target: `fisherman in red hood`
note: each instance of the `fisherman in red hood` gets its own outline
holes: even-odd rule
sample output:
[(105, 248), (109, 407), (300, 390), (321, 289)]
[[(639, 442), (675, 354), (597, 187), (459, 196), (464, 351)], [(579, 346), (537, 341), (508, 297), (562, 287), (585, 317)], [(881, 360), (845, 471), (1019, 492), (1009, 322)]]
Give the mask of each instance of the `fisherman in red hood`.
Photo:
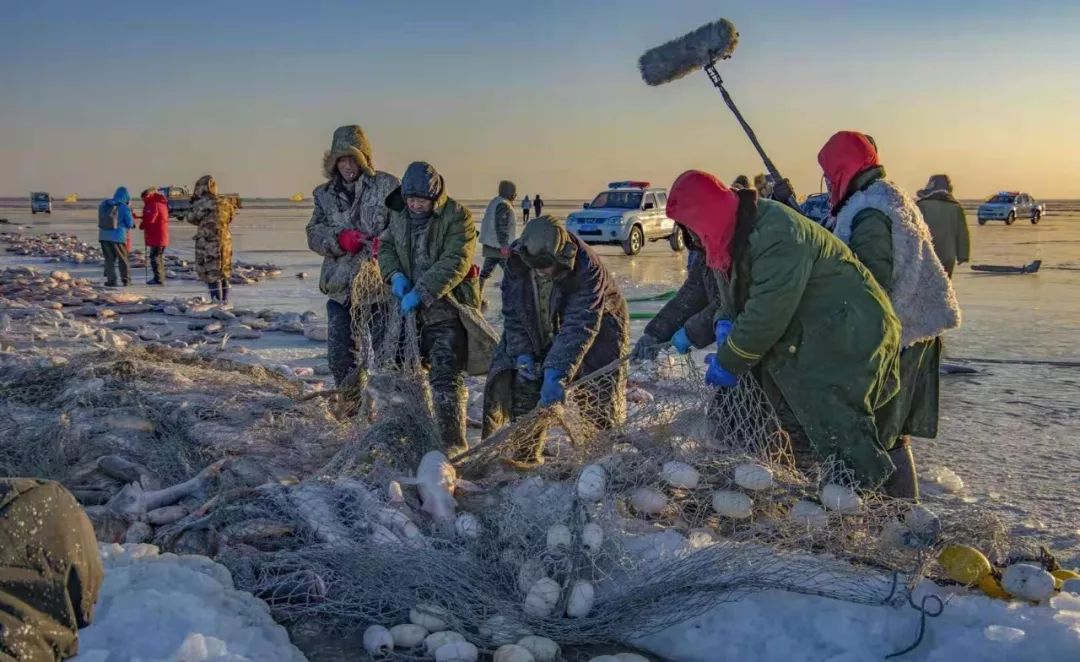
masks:
[(881, 440), (899, 470), (885, 487), (887, 493), (897, 497), (918, 498), (917, 476), (910, 446), (910, 435), (929, 438), (936, 437), (938, 424), (938, 374), (941, 349), (940, 334), (960, 325), (960, 312), (951, 283), (934, 250), (931, 234), (914, 199), (885, 177), (873, 139), (856, 131), (841, 131), (832, 136), (817, 155), (830, 189), (831, 228), (836, 237), (846, 244), (870, 272), (889, 298), (902, 327), (899, 395), (877, 414)]
[(149, 262), (153, 273), (152, 279), (147, 281), (147, 285), (162, 285), (165, 279), (164, 260), (164, 253), (169, 241), (169, 215), (167, 199), (154, 186), (142, 191), (143, 212), (139, 226), (144, 232), (144, 242), (149, 254), (146, 258)]
[[(875, 411), (896, 394), (900, 329), (887, 297), (850, 251), (828, 232), (779, 202), (759, 199), (754, 189), (733, 191), (711, 174), (694, 170), (682, 173), (671, 188), (666, 212), (686, 229), (692, 246), (704, 253), (677, 296), (659, 312), (664, 322), (652, 329), (685, 329), (702, 310), (715, 306), (714, 338), (703, 339), (698, 329), (690, 337), (697, 348), (716, 340), (717, 352), (708, 356), (707, 384), (731, 389), (750, 372), (761, 382), (799, 451), (811, 451), (821, 460), (833, 456), (843, 461), (865, 488), (879, 487), (895, 470), (877, 431)], [(705, 296), (703, 291), (725, 289), (727, 296)], [(733, 301), (729, 310), (720, 301)]]

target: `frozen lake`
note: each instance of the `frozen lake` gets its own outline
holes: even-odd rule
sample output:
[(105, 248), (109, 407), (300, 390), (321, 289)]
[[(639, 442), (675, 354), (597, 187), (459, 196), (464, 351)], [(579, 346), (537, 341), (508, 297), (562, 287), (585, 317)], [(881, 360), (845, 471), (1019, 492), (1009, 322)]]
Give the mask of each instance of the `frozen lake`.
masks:
[[(1080, 202), (1049, 203), (1049, 213), (1038, 226), (1027, 223), (975, 225), (973, 207), (968, 206), (974, 263), (1020, 265), (1041, 258), (1042, 270), (1036, 275), (992, 275), (975, 273), (962, 265), (954, 280), (964, 315), (963, 327), (946, 337), (946, 354), (951, 360), (964, 359), (981, 372), (974, 375), (944, 377), (941, 432), (936, 440), (916, 440), (916, 456), (922, 468), (947, 467), (960, 475), (967, 488), (959, 495), (928, 495), (928, 500), (963, 498), (1004, 515), (1016, 531), (1034, 534), (1075, 562), (1080, 561), (1080, 345)], [(252, 262), (272, 262), (284, 268), (284, 276), (253, 286), (236, 286), (231, 295), (237, 307), (324, 313), (324, 299), (317, 287), (320, 258), (307, 250), (304, 228), (311, 212), (310, 202), (266, 201), (247, 201), (233, 225), (236, 259)], [(665, 243), (650, 244), (639, 257), (627, 257), (616, 247), (599, 247), (627, 297), (654, 294), (677, 287), (685, 276), (685, 254), (674, 254)], [(12, 223), (0, 228), (6, 232), (25, 225), (27, 233), (65, 232), (96, 243), (95, 203), (55, 204), (53, 214), (32, 216), (23, 201), (0, 201), (0, 215)], [(173, 222), (171, 252), (190, 256), (194, 228)], [(153, 292), (154, 296), (206, 294), (199, 282), (177, 281)], [(283, 356), (321, 360), (325, 350), (313, 343), (278, 348)], [(580, 201), (551, 201), (545, 210), (562, 216), (580, 207)], [(501, 308), (496, 288), (490, 284), (487, 294), (491, 302), (489, 317), (498, 324)], [(486, 201), (466, 200), (476, 218), (481, 218)], [(635, 311), (656, 310), (658, 303), (632, 305)], [(79, 275), (96, 273), (96, 268), (69, 269)], [(307, 272), (308, 279), (295, 279), (297, 272)], [(150, 289), (139, 285), (133, 290), (150, 293)], [(635, 335), (644, 323), (635, 322)]]

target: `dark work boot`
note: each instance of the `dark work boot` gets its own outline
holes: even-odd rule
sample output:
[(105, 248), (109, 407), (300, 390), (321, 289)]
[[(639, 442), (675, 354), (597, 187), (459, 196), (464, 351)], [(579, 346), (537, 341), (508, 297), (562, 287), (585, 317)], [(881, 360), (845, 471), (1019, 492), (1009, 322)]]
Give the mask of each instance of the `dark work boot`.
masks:
[(910, 443), (910, 436), (904, 435), (893, 449), (889, 451), (889, 455), (897, 470), (886, 480), (882, 487), (883, 492), (888, 496), (919, 501), (919, 489), (916, 468)]
[(439, 428), (446, 455), (450, 458), (469, 449), (466, 436), (467, 410), (467, 389), (462, 387), (451, 392), (434, 392), (434, 407)]

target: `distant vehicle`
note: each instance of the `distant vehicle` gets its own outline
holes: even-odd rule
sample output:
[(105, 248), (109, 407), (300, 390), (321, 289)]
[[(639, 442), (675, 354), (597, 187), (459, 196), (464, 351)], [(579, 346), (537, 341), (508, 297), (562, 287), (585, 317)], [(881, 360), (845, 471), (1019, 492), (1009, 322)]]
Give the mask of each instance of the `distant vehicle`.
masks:
[[(161, 194), (167, 199), (168, 209), (170, 217), (178, 217), (189, 210), (191, 206), (190, 198), (191, 194), (188, 188), (184, 186), (165, 186), (158, 189)], [(235, 207), (239, 209), (242, 206), (239, 194), (233, 193), (220, 194), (226, 198), (232, 200)]]
[(804, 215), (819, 224), (823, 224), (829, 215), (829, 193), (819, 193), (808, 196), (801, 206), (801, 210)]
[(642, 181), (622, 181), (609, 183), (607, 190), (598, 194), (591, 203), (584, 203), (582, 211), (571, 212), (567, 220), (567, 228), (589, 244), (619, 244), (626, 254), (631, 256), (639, 254), (647, 241), (667, 240), (674, 251), (679, 252), (685, 249), (685, 239), (680, 228), (666, 215), (667, 189), (650, 187), (650, 183)]
[(30, 203), (32, 215), (41, 212), (51, 214), (52, 208), (52, 200), (51, 195), (47, 192), (30, 192)]
[(977, 209), (977, 220), (979, 225), (983, 225), (987, 222), (993, 220), (1002, 220), (1007, 225), (1011, 225), (1019, 218), (1028, 218), (1033, 225), (1040, 221), (1045, 212), (1045, 205), (1036, 201), (1032, 196), (1026, 193), (1014, 191), (1003, 191), (992, 196)]

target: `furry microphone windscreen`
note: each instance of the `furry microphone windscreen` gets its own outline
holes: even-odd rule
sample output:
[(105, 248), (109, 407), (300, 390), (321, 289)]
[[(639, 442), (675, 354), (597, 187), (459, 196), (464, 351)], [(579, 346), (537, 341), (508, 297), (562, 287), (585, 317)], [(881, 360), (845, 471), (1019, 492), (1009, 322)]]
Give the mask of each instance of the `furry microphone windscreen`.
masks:
[(698, 28), (688, 34), (652, 49), (643, 54), (639, 60), (639, 68), (644, 82), (652, 86), (660, 85), (680, 78), (694, 71), (720, 60), (729, 58), (737, 46), (739, 35), (733, 23), (725, 18)]

